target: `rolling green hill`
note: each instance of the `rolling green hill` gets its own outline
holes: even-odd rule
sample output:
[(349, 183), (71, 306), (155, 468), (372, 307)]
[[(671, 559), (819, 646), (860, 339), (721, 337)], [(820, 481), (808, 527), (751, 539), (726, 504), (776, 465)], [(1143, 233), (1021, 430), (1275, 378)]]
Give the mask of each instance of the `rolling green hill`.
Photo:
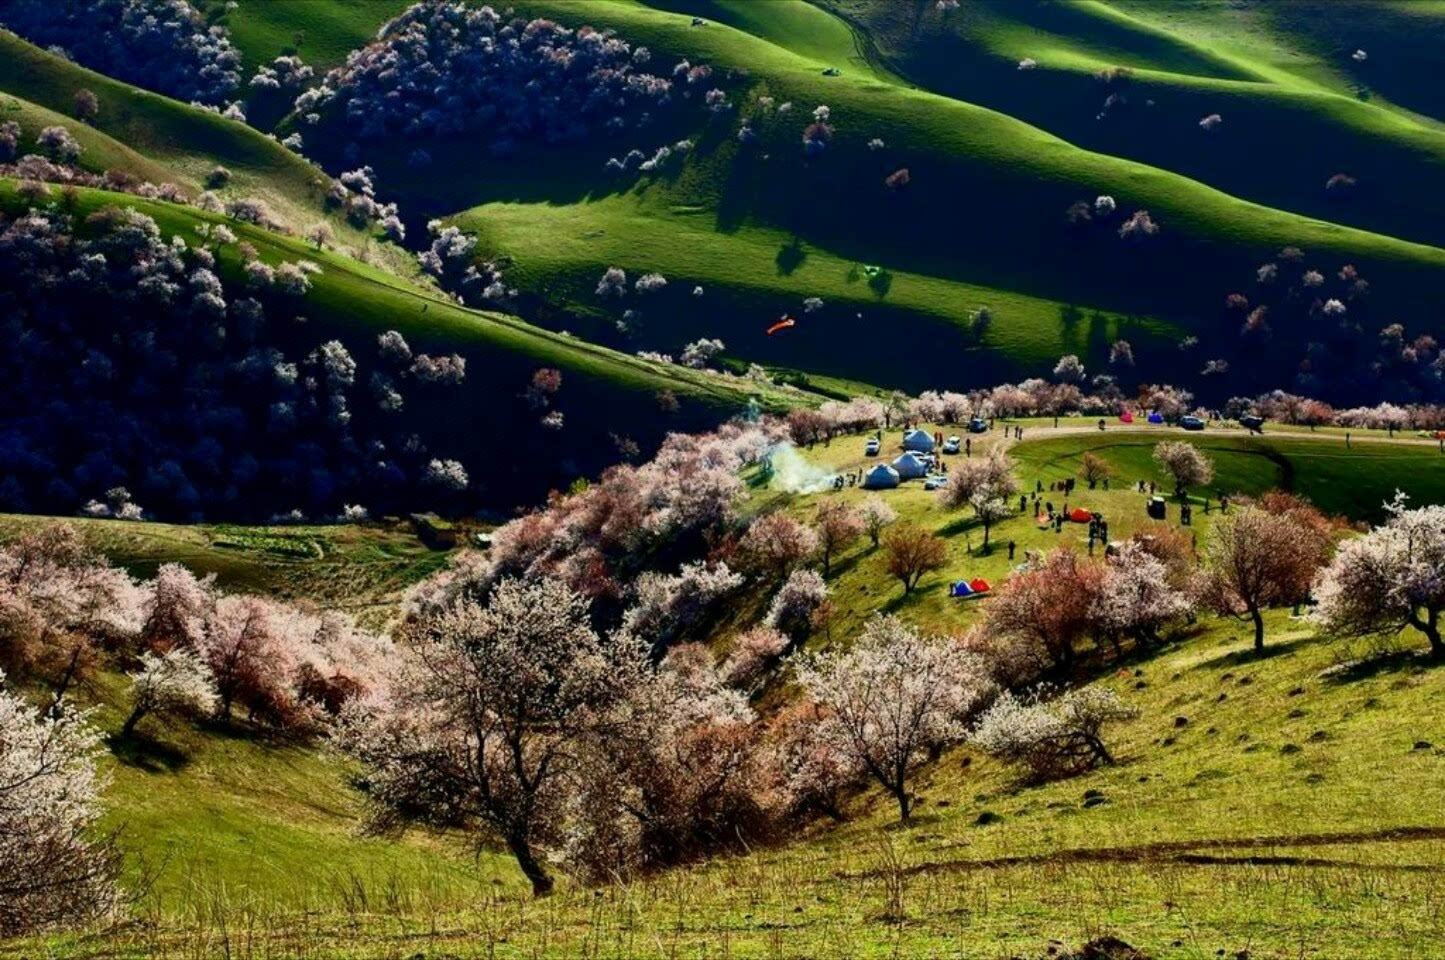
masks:
[[(1221, 43), (1125, 4), (974, 3), (944, 15), (927, 2), (667, 0), (524, 0), (515, 12), (611, 29), (634, 44), (726, 70), (734, 115), (706, 122), (675, 110), (648, 142), (584, 144), (562, 152), (528, 148), (509, 162), (488, 159), (467, 136), (427, 144), (445, 178), (407, 167), (400, 143), (362, 145), (383, 187), (413, 217), (452, 216), (482, 237), (485, 251), (515, 262), (508, 278), (531, 296), (529, 318), (623, 347), (674, 350), (697, 335), (720, 336), (739, 359), (884, 386), (961, 386), (1044, 372), (1059, 352), (1078, 351), (1098, 370), (1113, 336), (1129, 338), (1153, 376), (1191, 382), (1205, 356), (1230, 358), (1240, 372), (1231, 390), (1288, 382), (1313, 325), (1277, 322), (1271, 351), (1247, 351), (1213, 306), (1234, 290), (1250, 290), (1255, 268), (1283, 246), (1302, 247), (1325, 274), (1353, 262), (1373, 287), (1358, 319), (1367, 328), (1400, 319), (1412, 331), (1437, 330), (1443, 318), (1428, 293), (1445, 263), (1437, 209), (1445, 131), (1414, 113), (1352, 97), (1342, 69), (1282, 43)], [(313, 43), (319, 65), (337, 63), (341, 47), (372, 35), (398, 5), (318, 3), (243, 4), (225, 17), (249, 61)], [(704, 285), (706, 297), (656, 306), (596, 303), (588, 282), (611, 264)], [(686, 163), (652, 179), (612, 178), (602, 162), (635, 146), (647, 152), (686, 134), (697, 143)], [(761, 339), (759, 331), (811, 295), (836, 305), (811, 319), (813, 335)], [(1063, 219), (1070, 204), (1107, 192), (1121, 206), (1111, 223), (1070, 230)], [(816, 104), (830, 106), (835, 135), (821, 158), (803, 160), (799, 134)], [(1114, 235), (1124, 215), (1146, 208), (1162, 229), (1154, 241), (1134, 247)], [(318, 158), (333, 168), (350, 135), (336, 126), (314, 140)], [(891, 332), (881, 349), (858, 353), (849, 344), (884, 324)], [(735, 137), (738, 116), (757, 116), (758, 145), (742, 146)], [(1115, 65), (1133, 70), (1124, 90), (1099, 83), (1094, 74)], [(1128, 93), (1129, 107), (1096, 121), (1103, 99), (1115, 88)], [(1325, 191), (1325, 181), (1339, 171), (1357, 179), (1349, 199)], [(627, 339), (611, 332), (625, 306), (643, 314)], [(997, 317), (982, 337), (967, 332), (980, 305)], [(761, 95), (797, 108), (788, 118), (759, 111)], [(1172, 342), (1187, 334), (1201, 338), (1200, 355), (1180, 356)], [(1180, 18), (1211, 21), (1209, 4), (1180, 6)], [(1197, 121), (1213, 111), (1226, 117), (1223, 127), (1206, 135)], [(887, 275), (873, 288), (855, 279), (865, 264)], [(882, 179), (904, 167), (909, 186), (890, 191)], [(1025, 55), (1039, 60), (1035, 71), (1016, 69)]]
[[(522, 10), (608, 26), (656, 50), (684, 53), (747, 71), (752, 93), (737, 95), (746, 114), (752, 95), (830, 107), (836, 134), (823, 157), (804, 162), (797, 144), (803, 120), (761, 120), (762, 146), (744, 149), (716, 122), (702, 133), (685, 171), (631, 188), (636, 204), (687, 212), (689, 226), (718, 233), (716, 246), (752, 238), (757, 228), (792, 234), (809, 249), (847, 262), (878, 265), (900, 277), (912, 275), (1000, 291), (999, 299), (1028, 296), (1092, 311), (1151, 318), (1156, 329), (1204, 330), (1204, 350), (1227, 355), (1238, 349), (1236, 330), (1218, 327), (1211, 307), (1233, 288), (1249, 289), (1257, 264), (1285, 245), (1299, 245), (1324, 264), (1355, 263), (1373, 280), (1370, 317), (1402, 317), (1410, 328), (1435, 328), (1440, 318), (1428, 299), (1400, 295), (1427, 290), (1444, 262), (1440, 250), (1244, 202), (1172, 173), (1073, 147), (1035, 127), (978, 106), (885, 82), (861, 71), (822, 77), (823, 68), (848, 56), (844, 49), (802, 54), (720, 23), (693, 29), (688, 16), (631, 4), (528, 4)], [(615, 202), (616, 186), (584, 169), (562, 178), (545, 159), (512, 177), (504, 168), (472, 183), (454, 182), (422, 205), (443, 207), (494, 198), (468, 213), (465, 223), (500, 235), (494, 253), (512, 246), (532, 289), (549, 296), (548, 262), (572, 274), (559, 288), (575, 293), (587, 254), (557, 257), (546, 239), (566, 206), (579, 206), (594, 248), (593, 272), (613, 263), (637, 272), (673, 269), (696, 277), (686, 245), (652, 261), (644, 253), (655, 248), (633, 207)], [(1116, 194), (1123, 212), (1146, 207), (1162, 226), (1156, 241), (1136, 248), (1118, 240), (1114, 223), (1078, 233), (1064, 227), (1063, 212), (1073, 201), (1100, 193)], [(1265, 359), (1282, 361), (1256, 376), (1279, 383), (1287, 378), (1296, 344), (1313, 331), (1298, 328), (1276, 330), (1283, 343)], [(1146, 346), (1151, 370), (1185, 380), (1194, 372), (1171, 350)], [(930, 342), (928, 320), (920, 327), (902, 311), (889, 326), (916, 351)], [(770, 279), (772, 306), (812, 294), (782, 270)], [(948, 311), (955, 322), (965, 321), (983, 298), (970, 288)], [(756, 328), (774, 319), (773, 311), (752, 313), (745, 298), (722, 309), (735, 317), (747, 310)], [(910, 186), (891, 192), (881, 181), (900, 166), (910, 170)], [(1060, 341), (1045, 339), (1021, 365), (1039, 371), (1039, 358)], [(762, 274), (745, 268), (744, 293), (751, 296)], [(844, 373), (825, 354), (818, 354), (820, 371)], [(537, 224), (529, 230), (521, 202), (532, 202)], [(951, 384), (985, 382), (964, 369)], [(1088, 357), (1098, 363), (1107, 340), (1099, 337)], [(757, 263), (756, 253), (739, 246), (738, 261)], [(771, 4), (753, 11), (755, 19), (787, 5)], [(864, 145), (875, 136), (888, 145), (875, 152)], [(1067, 335), (1067, 315), (1054, 321), (1061, 337)], [(1012, 344), (1036, 340), (1032, 334), (1014, 334)], [(405, 173), (390, 175), (405, 189)], [(785, 23), (771, 32), (786, 39)], [(877, 305), (893, 306), (886, 292)]]
[[(1242, 198), (1320, 218), (1438, 245), (1445, 239), (1435, 202), (1445, 175), (1445, 130), (1435, 123), (1369, 102), (1312, 80), (1259, 63), (1256, 55), (1197, 44), (1101, 3), (973, 3), (945, 16), (924, 3), (875, 4), (864, 0), (838, 0), (829, 5), (860, 25), (889, 69), (930, 90), (985, 105), (1030, 122), (1082, 147), (1176, 171)], [(1325, 190), (1326, 180), (1341, 172), (1358, 181), (1348, 197)], [(1350, 21), (1371, 24), (1386, 13), (1372, 5)], [(1099, 80), (1100, 71), (1123, 67), (1132, 72), (1110, 83)], [(1224, 121), (1217, 130), (1206, 132), (1197, 124), (1216, 112)], [(1299, 4), (1265, 4), (1262, 13), (1278, 8), (1280, 19)], [(1328, 55), (1335, 64), (1351, 64), (1346, 51)], [(1016, 64), (1029, 57), (1038, 67), (1023, 72)], [(1124, 100), (1106, 109), (1103, 101), (1113, 93)], [(1298, 24), (1280, 32), (1298, 35)]]
[[(407, 260), (323, 208), (323, 198), (330, 181), (326, 173), (257, 130), (212, 112), (116, 81), (32, 45), (0, 29), (0, 109), (7, 119), (18, 119), (31, 139), (41, 125), (60, 124), (69, 129), (85, 148), (80, 165), (97, 172), (118, 168), (150, 182), (171, 182), (183, 186), (192, 197), (205, 188), (211, 171), (220, 164), (231, 172), (230, 184), (217, 190), (225, 197), (254, 197), (264, 201), (280, 221), (299, 234), (316, 222), (326, 221), (344, 246), (405, 273)], [(90, 89), (99, 99), (101, 110), (89, 126), (72, 117), (74, 94), (81, 89)]]

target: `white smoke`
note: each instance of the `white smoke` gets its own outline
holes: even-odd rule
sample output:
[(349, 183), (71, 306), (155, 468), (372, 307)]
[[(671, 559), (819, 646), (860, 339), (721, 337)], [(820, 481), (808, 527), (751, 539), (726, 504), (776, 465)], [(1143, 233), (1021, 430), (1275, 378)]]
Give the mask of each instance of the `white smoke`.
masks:
[(793, 444), (784, 442), (771, 447), (765, 455), (771, 465), (775, 485), (788, 492), (797, 493), (815, 493), (822, 492), (832, 487), (836, 477), (834, 473), (811, 464), (797, 451)]

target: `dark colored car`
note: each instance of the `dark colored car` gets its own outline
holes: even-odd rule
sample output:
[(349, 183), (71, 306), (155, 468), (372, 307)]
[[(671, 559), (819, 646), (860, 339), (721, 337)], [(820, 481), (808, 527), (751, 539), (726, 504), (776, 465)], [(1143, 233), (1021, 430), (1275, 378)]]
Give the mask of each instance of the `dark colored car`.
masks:
[(1182, 417), (1179, 422), (1180, 426), (1185, 430), (1200, 431), (1205, 429), (1205, 421), (1198, 417), (1190, 415)]

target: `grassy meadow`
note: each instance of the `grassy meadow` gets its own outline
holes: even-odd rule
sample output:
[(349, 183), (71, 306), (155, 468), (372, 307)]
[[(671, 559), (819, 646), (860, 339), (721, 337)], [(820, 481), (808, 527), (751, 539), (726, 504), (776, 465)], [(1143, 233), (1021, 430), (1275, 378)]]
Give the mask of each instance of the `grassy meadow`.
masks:
[[(1162, 959), (1225, 955), (1414, 957), (1445, 950), (1444, 822), (1445, 729), (1432, 705), (1445, 691), (1445, 673), (1417, 657), (1411, 637), (1371, 648), (1319, 639), (1310, 623), (1283, 610), (1269, 614), (1266, 656), (1253, 656), (1247, 625), (1205, 616), (1155, 652), (1083, 681), (1111, 686), (1140, 713), (1107, 736), (1119, 763), (1071, 780), (1026, 787), (1011, 770), (965, 747), (948, 752), (919, 777), (923, 804), (913, 825), (899, 829), (893, 804), (870, 788), (847, 799), (843, 824), (806, 824), (778, 845), (597, 890), (566, 883), (549, 899), (531, 901), (510, 861), (498, 851), (474, 854), (460, 836), (411, 834), (399, 845), (357, 833), (361, 801), (350, 766), (318, 748), (270, 742), (243, 729), (185, 728), (115, 746), (111, 814), (152, 885), (136, 906), (142, 922), (90, 935), (64, 935), (0, 947), (0, 955), (25, 956), (39, 948), (56, 957), (277, 956), (1036, 956), (1112, 933)], [(169, 559), (217, 573), (226, 588), (272, 590), (333, 604), (348, 585), (360, 593), (352, 607), (394, 605), (396, 589), (444, 561), (396, 526), (231, 528), (68, 521), (116, 560), (142, 573)], [(989, 601), (948, 599), (947, 581), (961, 576), (1003, 579), (1009, 539), (1022, 550), (1085, 546), (1081, 524), (1045, 532), (1024, 515), (999, 524), (989, 554), (966, 512), (947, 512), (915, 480), (878, 496), (948, 540), (949, 563), (906, 598), (865, 541), (835, 561), (829, 583), (836, 614), (810, 647), (848, 642), (869, 615), (891, 611), (934, 631), (961, 631)], [(1347, 460), (1334, 474), (1409, 490), (1420, 503), (1445, 499), (1433, 446), (1363, 436), (1344, 453), (1342, 437), (1250, 437), (1220, 432), (1189, 436), (1215, 460), (1216, 479), (1207, 492), (1252, 493), (1286, 482), (1325, 505), (1336, 488), (1321, 463)], [(1072, 476), (1085, 449), (1103, 456), (1115, 470), (1109, 491), (1078, 489), (1070, 501), (1107, 515), (1114, 540), (1151, 529), (1136, 480), (1161, 482), (1147, 449), (1176, 430), (1112, 428), (1101, 437), (1065, 420), (1058, 430), (1032, 420), (1009, 450), (1028, 489)], [(750, 510), (785, 508), (809, 519), (823, 497), (862, 498), (858, 489), (804, 495), (780, 489), (753, 474)], [(843, 473), (866, 463), (860, 435), (799, 451), (806, 465)], [(102, 727), (120, 725), (123, 681), (104, 676), (90, 692)], [(710, 631), (719, 646), (768, 599), (748, 593)], [(0, 517), (0, 535), (12, 535), (35, 519)], [(1202, 537), (1217, 514), (1196, 509), (1194, 528)], [(1000, 439), (1001, 430), (975, 438), (975, 456)], [(1370, 667), (1350, 666), (1364, 652), (1377, 656)]]

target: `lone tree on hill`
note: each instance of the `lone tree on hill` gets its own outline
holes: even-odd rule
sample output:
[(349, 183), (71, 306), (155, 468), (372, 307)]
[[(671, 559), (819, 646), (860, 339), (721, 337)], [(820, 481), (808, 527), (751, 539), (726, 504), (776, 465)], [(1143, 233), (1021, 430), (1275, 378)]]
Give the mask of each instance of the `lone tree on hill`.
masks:
[(349, 730), (347, 745), (368, 767), (372, 780), (370, 827), (393, 831), (409, 820), (479, 830), (505, 843), (538, 896), (550, 893), (554, 882), (538, 848), (558, 838), (568, 782), (580, 744), (593, 733), (599, 717), (622, 696), (623, 678), (631, 676), (590, 628), (587, 602), (557, 581), (522, 582), (511, 580), (498, 584), (485, 608), (467, 599), (409, 625), (410, 674), (396, 684), (395, 700)]
[(1085, 452), (1082, 458), (1079, 473), (1080, 477), (1086, 481), (1090, 489), (1096, 488), (1097, 484), (1112, 475), (1112, 470), (1105, 459), (1091, 452)]
[(807, 658), (799, 665), (798, 678), (811, 699), (827, 710), (818, 734), (852, 765), (867, 771), (898, 803), (901, 822), (909, 821), (916, 799), (909, 787), (913, 772), (935, 750), (965, 738), (964, 722), (995, 692), (982, 657), (961, 652), (954, 644), (940, 638), (927, 638), (894, 617), (879, 617), (871, 621), (853, 646), (845, 651), (833, 651)]
[(1308, 593), (1316, 574), (1327, 560), (1331, 546), (1329, 527), (1315, 509), (1308, 506), (1277, 512), (1262, 506), (1249, 505), (1217, 519), (1204, 549), (1203, 600), (1217, 612), (1251, 622), (1254, 627), (1254, 648), (1258, 653), (1264, 650), (1265, 625), (1262, 612), (1268, 607), (1300, 602)]
[(884, 529), (897, 520), (898, 516), (895, 510), (875, 494), (865, 501), (860, 511), (866, 531), (874, 548), (879, 547), (881, 535)]
[(831, 561), (834, 555), (857, 541), (865, 530), (865, 519), (857, 510), (840, 501), (826, 499), (818, 508), (816, 530), (820, 546), (823, 574), (826, 578), (830, 573)]
[(910, 524), (893, 528), (882, 539), (888, 573), (899, 579), (903, 585), (905, 594), (911, 593), (925, 573), (942, 568), (946, 558), (946, 548), (943, 540), (918, 526)]
[(1426, 636), (1433, 658), (1445, 660), (1445, 641), (1442, 637), (1441, 613), (1445, 608), (1445, 506), (1431, 506), (1408, 511), (1402, 494), (1391, 504), (1389, 521), (1364, 535), (1345, 542), (1315, 588), (1318, 605), (1316, 616), (1329, 632), (1345, 635), (1392, 635), (1410, 626)]
[(1175, 485), (1175, 495), (1181, 500), (1185, 499), (1189, 487), (1207, 484), (1214, 476), (1213, 463), (1193, 445), (1183, 441), (1165, 441), (1156, 445), (1153, 455), (1154, 460), (1172, 477)]
[(940, 496), (944, 504), (949, 507), (970, 506), (984, 529), (983, 551), (988, 552), (991, 527), (1012, 513), (1011, 499), (1018, 493), (1019, 486), (1014, 474), (1015, 462), (997, 449), (988, 456), (967, 460), (950, 473), (948, 485), (941, 489)]

